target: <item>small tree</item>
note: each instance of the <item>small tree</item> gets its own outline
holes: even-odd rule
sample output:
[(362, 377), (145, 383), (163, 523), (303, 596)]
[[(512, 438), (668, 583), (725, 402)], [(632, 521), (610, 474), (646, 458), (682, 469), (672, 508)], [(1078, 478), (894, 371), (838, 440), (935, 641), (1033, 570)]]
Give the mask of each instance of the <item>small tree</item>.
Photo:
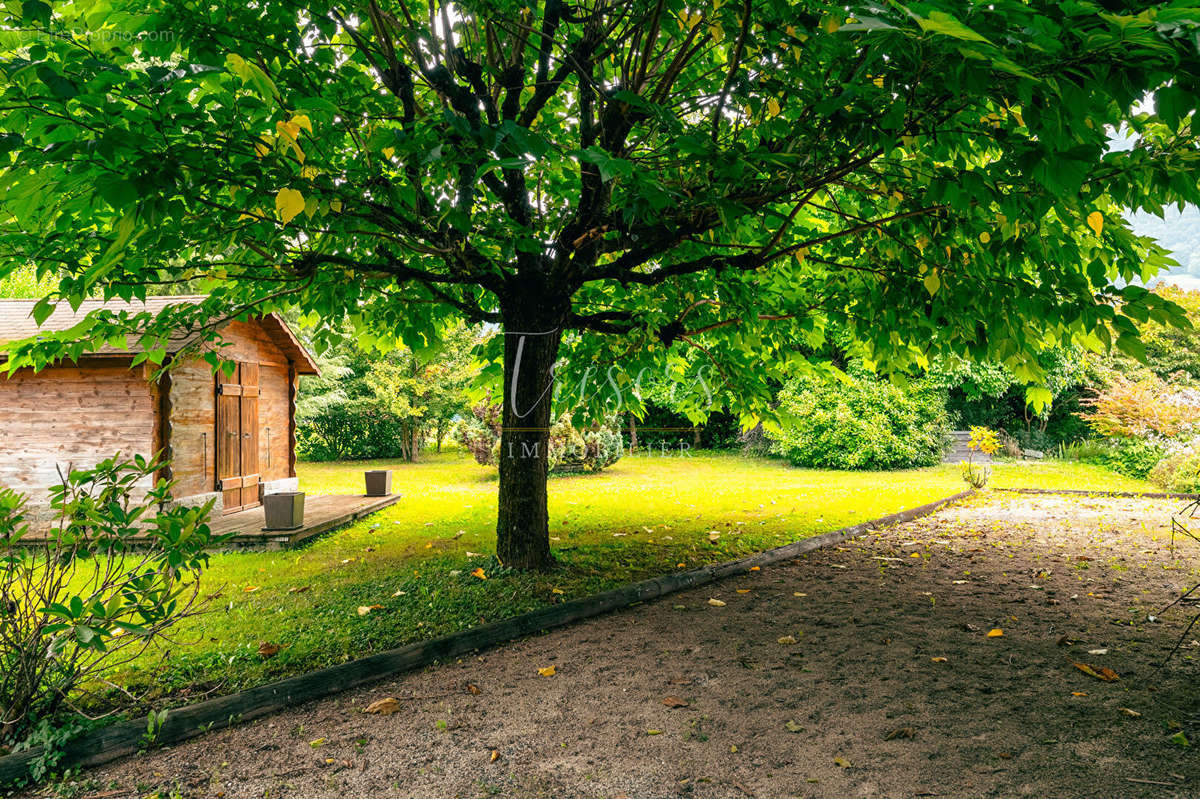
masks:
[(198, 611), (199, 577), (208, 560), (206, 549), (219, 542), (205, 522), (212, 507), (170, 507), (170, 484), (162, 480), (142, 496), (140, 488), (163, 464), (138, 457), (131, 461), (108, 459), (91, 469), (70, 471), (50, 493), (56, 521), (48, 536), (33, 540), (24, 513), (25, 497), (0, 488), (0, 745), (15, 745), (37, 723), (48, 720), (65, 704), (74, 704), (85, 692), (112, 688), (105, 678), (115, 669), (139, 656), (146, 648), (161, 641), (178, 622)]
[(460, 326), (444, 335), (439, 345), (419, 353), (406, 347), (388, 353), (373, 362), (365, 378), (379, 404), (401, 422), (402, 458), (414, 460), (426, 438), (431, 434), (435, 436), (438, 452), (451, 419), (469, 408), (467, 390), (479, 372), (474, 357), (474, 351), (479, 338), (473, 329)]

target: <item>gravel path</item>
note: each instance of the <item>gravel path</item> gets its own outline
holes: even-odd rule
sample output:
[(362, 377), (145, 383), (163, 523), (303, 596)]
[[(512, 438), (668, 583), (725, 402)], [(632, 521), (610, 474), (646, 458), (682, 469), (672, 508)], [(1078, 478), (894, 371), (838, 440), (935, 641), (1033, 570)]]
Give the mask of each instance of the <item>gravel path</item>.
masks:
[[(791, 562), (504, 647), (106, 767), (88, 775), (97, 794), (227, 797), (519, 797), (655, 799), (659, 797), (1200, 797), (1200, 761), (1171, 736), (1181, 732), (1200, 746), (1199, 641), (1190, 640), (1162, 671), (1155, 671), (1196, 608), (1179, 605), (1154, 623), (1146, 620), (1196, 581), (1198, 543), (1187, 541), (1172, 562), (1168, 552), (1169, 519), (1179, 502), (992, 494)], [(362, 708), (385, 697), (397, 699), (393, 714), (366, 714)], [(1074, 662), (1120, 675), (1113, 683), (1086, 674)]]

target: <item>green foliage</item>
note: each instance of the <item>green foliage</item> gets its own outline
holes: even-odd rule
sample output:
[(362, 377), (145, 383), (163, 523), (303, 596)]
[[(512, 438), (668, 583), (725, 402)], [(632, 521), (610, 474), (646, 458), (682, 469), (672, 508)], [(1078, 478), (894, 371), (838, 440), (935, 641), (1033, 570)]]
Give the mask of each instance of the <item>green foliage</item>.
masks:
[[(548, 468), (551, 473), (564, 474), (583, 472), (598, 472), (619, 460), (625, 450), (621, 435), (612, 419), (582, 428), (574, 426), (570, 413), (561, 413), (550, 430), (548, 458)], [(469, 452), (480, 465), (498, 465), (501, 443), (501, 407), (488, 399), (473, 406), (469, 414), (459, 421), (454, 430), (455, 439)]]
[(444, 332), (438, 343), (420, 354), (403, 347), (385, 353), (363, 347), (352, 339), (344, 340), (321, 357), (322, 376), (303, 379), (297, 405), (297, 446), (299, 457), (317, 461), (398, 457), (412, 461), (431, 437), (439, 448), (454, 416), (468, 408), (467, 388), (479, 371), (472, 355), (478, 339), (475, 331), (460, 326)]
[(1153, 470), (1167, 454), (1167, 449), (1163, 444), (1136, 438), (1108, 439), (1106, 445), (1099, 453), (1094, 452), (1091, 447), (1084, 448), (1078, 457), (1080, 461), (1101, 465), (1123, 475), (1136, 478), (1147, 478)]
[(795, 465), (839, 469), (892, 469), (932, 465), (939, 462), (949, 443), (949, 422), (940, 392), (932, 386), (919, 385), (907, 393), (889, 382), (869, 377), (849, 377), (833, 383), (809, 376), (791, 381), (779, 394), (780, 412), (786, 416), (782, 428), (774, 437), (773, 451), (785, 457)]
[(316, 461), (361, 460), (404, 456), (412, 447), (411, 428), (403, 420), (380, 408), (377, 403), (365, 399), (331, 403), (302, 417), (298, 413), (297, 432), (297, 454), (299, 458)]
[(91, 469), (71, 471), (50, 493), (55, 522), (48, 536), (34, 541), (24, 513), (24, 496), (0, 488), (0, 744), (19, 743), (41, 723), (56, 723), (60, 707), (83, 700), (111, 670), (136, 658), (178, 623), (196, 611), (200, 573), (208, 562), (207, 548), (219, 543), (206, 522), (212, 503), (199, 508), (170, 507), (169, 482), (145, 485), (164, 464), (137, 456), (131, 461), (108, 459)]
[(1183, 493), (1200, 493), (1200, 455), (1194, 448), (1183, 448), (1167, 455), (1158, 462), (1148, 474), (1148, 479), (1157, 486), (1167, 491)]

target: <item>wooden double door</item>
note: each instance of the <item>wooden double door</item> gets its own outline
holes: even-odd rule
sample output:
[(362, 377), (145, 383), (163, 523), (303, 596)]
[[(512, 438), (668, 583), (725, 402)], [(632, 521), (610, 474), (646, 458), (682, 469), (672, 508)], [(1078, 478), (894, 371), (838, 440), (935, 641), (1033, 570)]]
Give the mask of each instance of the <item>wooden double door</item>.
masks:
[(217, 486), (223, 497), (223, 512), (228, 513), (260, 505), (259, 438), (259, 367), (257, 363), (237, 362), (231, 376), (227, 377), (224, 371), (218, 373), (216, 393), (216, 425), (215, 458)]

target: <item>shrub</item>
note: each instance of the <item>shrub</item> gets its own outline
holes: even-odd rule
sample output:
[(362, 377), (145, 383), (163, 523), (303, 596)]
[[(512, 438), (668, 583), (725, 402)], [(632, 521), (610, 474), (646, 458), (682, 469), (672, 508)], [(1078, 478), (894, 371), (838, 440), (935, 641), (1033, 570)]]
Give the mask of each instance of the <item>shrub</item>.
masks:
[(326, 405), (297, 420), (297, 455), (302, 459), (314, 461), (359, 460), (404, 457), (411, 443), (411, 430), (402, 420), (370, 401), (348, 401)]
[[(565, 473), (602, 470), (618, 460), (623, 452), (623, 441), (613, 419), (583, 430), (572, 426), (569, 414), (562, 414), (551, 428), (548, 457), (548, 467), (551, 472)], [(459, 422), (454, 429), (454, 439), (464, 446), (480, 465), (497, 465), (499, 457), (501, 430), (501, 407), (487, 400), (473, 407), (469, 416)]]
[(1136, 381), (1115, 372), (1106, 386), (1086, 403), (1093, 409), (1082, 416), (1103, 436), (1136, 439), (1152, 436), (1167, 438), (1174, 438), (1193, 431), (1200, 420), (1200, 398), (1194, 390), (1178, 390), (1156, 376), (1150, 376)]
[(907, 394), (889, 382), (867, 377), (851, 377), (845, 382), (830, 383), (807, 377), (791, 381), (779, 394), (780, 410), (785, 421), (780, 432), (774, 435), (773, 451), (799, 466), (845, 469), (891, 469), (938, 464), (949, 444), (949, 422), (941, 392), (922, 384)]
[(169, 483), (161, 481), (138, 499), (145, 481), (163, 465), (137, 456), (133, 461), (107, 460), (90, 469), (69, 472), (50, 492), (55, 523), (46, 537), (34, 542), (23, 512), (26, 497), (6, 489), (0, 491), (0, 745), (18, 744), (35, 729), (45, 730), (64, 706), (86, 698), (104, 675), (136, 657), (182, 619), (197, 611), (198, 579), (207, 562), (206, 549), (216, 542), (206, 522), (212, 503), (201, 507), (170, 507)]
[(1187, 447), (1172, 452), (1158, 462), (1149, 473), (1148, 480), (1167, 491), (1183, 493), (1200, 493), (1200, 453), (1194, 447)]

